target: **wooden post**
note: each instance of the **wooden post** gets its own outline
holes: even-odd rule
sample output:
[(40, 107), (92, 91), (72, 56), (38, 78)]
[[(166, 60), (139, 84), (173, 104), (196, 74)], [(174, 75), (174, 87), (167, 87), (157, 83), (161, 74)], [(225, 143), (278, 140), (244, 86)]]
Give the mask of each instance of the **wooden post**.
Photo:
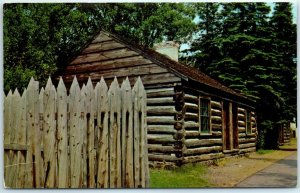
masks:
[(121, 188), (121, 161), (120, 154), (121, 156), (120, 137), (120, 129), (121, 131), (120, 124), (121, 105), (120, 96), (120, 90), (118, 82), (116, 76), (115, 78), (111, 85), (110, 86), (108, 93), (109, 99), (110, 119), (109, 132), (110, 132), (109, 137), (109, 142), (110, 154), (109, 152), (110, 158), (109, 156), (110, 164), (110, 188)]
[(80, 127), (81, 105), (81, 99), (80, 101), (81, 95), (80, 88), (77, 80), (75, 75), (73, 82), (70, 89), (69, 101), (70, 121), (70, 176), (70, 187), (73, 188), (81, 188), (82, 186), (82, 152), (83, 139), (82, 135), (83, 135), (82, 131)]
[[(12, 91), (10, 90), (7, 95), (4, 102), (4, 144), (10, 144), (10, 138), (11, 140), (10, 134), (11, 136), (11, 131), (10, 122), (12, 118), (11, 115), (12, 96)], [(5, 187), (10, 187), (9, 176), (9, 172), (10, 170), (9, 165), (11, 165), (10, 160), (10, 152), (9, 150), (5, 150), (4, 153), (4, 177)]]
[(122, 161), (122, 187), (130, 188), (134, 188), (133, 164), (133, 154), (134, 156), (133, 147), (133, 106), (132, 93), (130, 83), (128, 78), (126, 78), (126, 79), (122, 84), (121, 89), (122, 105), (122, 145), (121, 143), (122, 149), (122, 155), (121, 153)]
[(57, 187), (60, 188), (68, 188), (69, 173), (68, 166), (69, 162), (68, 151), (68, 144), (67, 123), (67, 93), (66, 88), (63, 81), (61, 77), (60, 76), (59, 83), (57, 89), (57, 128), (58, 126), (57, 134), (57, 138), (58, 142), (57, 146), (58, 150), (58, 169), (57, 173), (58, 175)]
[[(18, 130), (18, 144), (23, 145), (21, 146), (26, 146), (26, 89), (24, 89), (21, 99), (20, 104), (20, 110), (19, 108), (20, 114), (20, 118), (19, 116), (20, 122)], [(19, 162), (18, 168), (19, 172), (17, 177), (17, 181), (16, 188), (23, 188), (25, 187), (26, 173), (26, 152), (24, 151), (18, 151), (18, 164)]]
[(133, 91), (134, 109), (134, 149), (134, 174), (135, 188), (140, 188), (144, 187), (148, 184), (149, 174), (148, 168), (147, 139), (146, 112), (146, 93), (143, 86), (141, 79), (139, 77), (133, 88), (132, 93)]
[(44, 122), (44, 130), (43, 128), (44, 136), (44, 150), (45, 176), (45, 188), (55, 188), (56, 172), (57, 159), (55, 158), (57, 157), (56, 152), (57, 147), (56, 146), (56, 122), (55, 118), (56, 108), (56, 91), (54, 87), (50, 78), (49, 76), (43, 96), (43, 106), (44, 114), (43, 118)]
[(92, 83), (90, 78), (89, 78), (87, 83), (86, 90), (86, 113), (87, 119), (87, 144), (88, 164), (89, 168), (88, 169), (88, 187), (91, 188), (95, 188), (95, 168), (96, 154), (95, 143), (94, 145), (95, 139), (94, 120), (95, 109), (96, 107), (95, 95)]
[(87, 93), (86, 86), (87, 85), (83, 84), (80, 95), (81, 95), (80, 100), (80, 104), (79, 104), (81, 112), (80, 117), (80, 122), (79, 122), (81, 133), (82, 139), (81, 137), (82, 143), (82, 156), (81, 163), (82, 171), (81, 178), (82, 188), (87, 188), (87, 147), (87, 121), (86, 117), (87, 113), (86, 104), (86, 99)]
[[(29, 144), (28, 145), (30, 146), (28, 151), (29, 157), (28, 159), (29, 163), (33, 163), (33, 170), (29, 171), (28, 172), (29, 175), (32, 174), (33, 178), (29, 177), (30, 186), (38, 188), (42, 188), (43, 187), (42, 178), (43, 180), (42, 173), (42, 163), (40, 143), (41, 136), (40, 132), (39, 121), (39, 83), (32, 78), (31, 79), (27, 88), (26, 97), (27, 118), (28, 140)], [(36, 183), (32, 184), (31, 185), (31, 180)]]
[(103, 78), (102, 76), (99, 84), (98, 82), (95, 88), (96, 92), (97, 106), (97, 124), (99, 131), (99, 138), (98, 143), (99, 151), (98, 155), (97, 180), (97, 187), (100, 188), (108, 188), (109, 186), (109, 149), (108, 142), (109, 144), (108, 122), (109, 111), (108, 104), (108, 88)]

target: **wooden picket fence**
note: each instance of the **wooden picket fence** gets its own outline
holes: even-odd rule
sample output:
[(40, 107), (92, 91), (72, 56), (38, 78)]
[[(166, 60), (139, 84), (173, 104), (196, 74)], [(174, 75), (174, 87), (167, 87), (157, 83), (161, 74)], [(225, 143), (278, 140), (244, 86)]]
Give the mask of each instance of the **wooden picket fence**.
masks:
[(116, 77), (108, 89), (103, 77), (94, 88), (90, 79), (81, 89), (75, 76), (68, 95), (64, 82), (60, 79), (56, 90), (50, 78), (45, 88), (39, 91), (39, 83), (32, 78), (28, 86), (20, 97), (18, 90), (8, 93), (4, 100), (4, 178), (6, 187), (17, 188), (148, 188), (149, 180), (146, 115), (146, 94), (140, 77), (132, 89), (128, 79), (124, 80), (120, 88)]

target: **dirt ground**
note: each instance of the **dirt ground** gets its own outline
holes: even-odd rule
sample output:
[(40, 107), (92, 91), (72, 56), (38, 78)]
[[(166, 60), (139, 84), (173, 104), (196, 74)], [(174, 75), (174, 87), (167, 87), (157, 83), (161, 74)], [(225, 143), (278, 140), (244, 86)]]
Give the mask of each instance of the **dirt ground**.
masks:
[(270, 153), (264, 154), (252, 153), (248, 155), (250, 156), (244, 157), (237, 157), (227, 158), (223, 160), (219, 161), (212, 165), (208, 167), (208, 170), (206, 178), (216, 187), (233, 187), (237, 184), (242, 181), (246, 178), (263, 169), (275, 162), (280, 160), (286, 157), (296, 153), (296, 151), (277, 150)]

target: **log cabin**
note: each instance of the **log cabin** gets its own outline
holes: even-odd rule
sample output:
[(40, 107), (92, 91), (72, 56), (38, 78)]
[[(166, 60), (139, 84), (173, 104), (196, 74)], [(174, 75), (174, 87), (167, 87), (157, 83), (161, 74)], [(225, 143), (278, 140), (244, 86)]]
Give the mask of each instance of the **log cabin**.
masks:
[(140, 77), (145, 87), (147, 95), (148, 152), (150, 164), (157, 167), (162, 164), (179, 165), (188, 163), (206, 161), (256, 151), (257, 133), (256, 114), (253, 101), (238, 92), (227, 87), (198, 70), (178, 62), (178, 45), (167, 41), (165, 48), (160, 44), (156, 45), (157, 51), (136, 44), (115, 34), (102, 30), (83, 48), (79, 55), (73, 58), (60, 73), (67, 85), (71, 83), (75, 75), (80, 83), (86, 82), (90, 76), (93, 82), (99, 81), (103, 77), (109, 85), (116, 75), (120, 84), (127, 76), (132, 84)]

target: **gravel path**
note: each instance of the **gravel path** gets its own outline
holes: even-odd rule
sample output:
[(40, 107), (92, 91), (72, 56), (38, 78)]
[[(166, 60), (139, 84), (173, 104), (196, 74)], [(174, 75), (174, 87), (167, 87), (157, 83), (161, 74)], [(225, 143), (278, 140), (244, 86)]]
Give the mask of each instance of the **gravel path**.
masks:
[(296, 187), (297, 183), (297, 156), (296, 151), (294, 154), (283, 159), (262, 170), (251, 176), (246, 179), (237, 185), (236, 187), (284, 187), (289, 188)]
[[(260, 171), (285, 158), (297, 153), (294, 151), (282, 151), (278, 150), (280, 151), (275, 151), (271, 153), (265, 154), (261, 154), (253, 153), (248, 157), (228, 158), (225, 160), (219, 162), (214, 165), (209, 166), (206, 176), (203, 176), (215, 187), (234, 187), (246, 179)], [(295, 165), (292, 169), (296, 172), (298, 171)], [(256, 186), (251, 187), (258, 187), (258, 185), (254, 185)]]

